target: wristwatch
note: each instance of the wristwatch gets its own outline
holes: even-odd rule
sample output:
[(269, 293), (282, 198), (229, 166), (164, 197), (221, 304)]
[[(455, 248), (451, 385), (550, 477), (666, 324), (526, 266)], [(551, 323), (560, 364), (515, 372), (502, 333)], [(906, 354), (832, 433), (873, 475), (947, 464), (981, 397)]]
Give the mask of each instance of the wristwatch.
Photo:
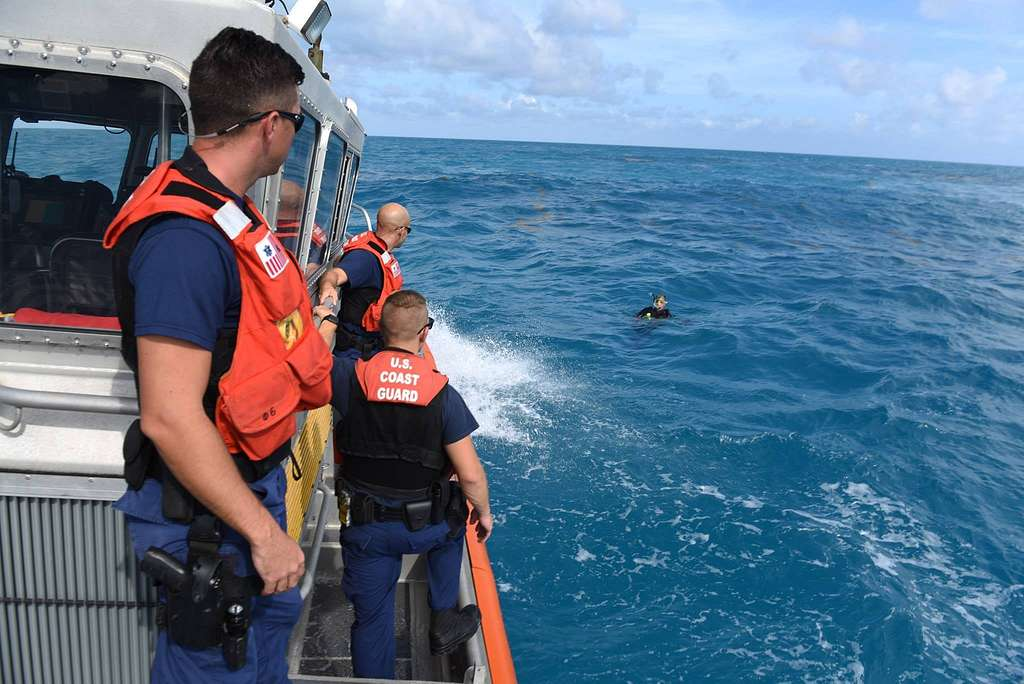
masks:
[(320, 324), (321, 326), (325, 322), (331, 322), (336, 328), (339, 324), (339, 320), (337, 315), (333, 314), (329, 314), (321, 319)]

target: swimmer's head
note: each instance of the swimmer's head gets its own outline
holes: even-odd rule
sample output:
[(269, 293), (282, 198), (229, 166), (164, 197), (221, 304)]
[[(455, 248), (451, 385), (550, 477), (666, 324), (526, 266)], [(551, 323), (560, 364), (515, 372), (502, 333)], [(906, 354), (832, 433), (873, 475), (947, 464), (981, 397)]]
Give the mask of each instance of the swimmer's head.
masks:
[(658, 293), (653, 296), (653, 306), (658, 309), (664, 309), (667, 305), (668, 301), (666, 295), (662, 293)]

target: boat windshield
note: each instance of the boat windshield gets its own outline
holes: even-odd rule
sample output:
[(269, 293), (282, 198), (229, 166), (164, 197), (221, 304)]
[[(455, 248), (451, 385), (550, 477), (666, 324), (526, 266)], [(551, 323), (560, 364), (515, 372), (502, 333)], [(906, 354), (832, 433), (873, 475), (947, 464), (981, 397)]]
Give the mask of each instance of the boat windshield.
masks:
[(105, 329), (117, 329), (110, 253), (102, 248), (102, 236), (113, 215), (156, 164), (182, 149), (185, 140), (177, 123), (185, 108), (173, 91), (159, 83), (128, 78), (0, 65), (0, 278), (0, 312), (6, 322)]

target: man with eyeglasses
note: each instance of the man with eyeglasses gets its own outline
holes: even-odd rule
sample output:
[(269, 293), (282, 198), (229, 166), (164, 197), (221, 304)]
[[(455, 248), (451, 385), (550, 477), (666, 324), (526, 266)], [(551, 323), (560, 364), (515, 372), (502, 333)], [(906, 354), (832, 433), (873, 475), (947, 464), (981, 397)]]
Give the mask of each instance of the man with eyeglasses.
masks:
[(296, 586), (304, 572), (304, 553), (286, 531), (284, 458), (289, 457), (296, 412), (329, 401), (331, 356), (322, 338), (314, 332), (305, 281), (246, 192), (259, 178), (278, 173), (302, 124), (298, 86), (304, 78), (300, 65), (283, 48), (250, 31), (229, 26), (208, 42), (192, 64), (188, 86), (196, 140), (180, 159), (159, 165), (135, 192), (108, 229), (104, 244), (114, 251), (115, 290), (122, 329), (122, 354), (137, 378), (141, 419), (131, 427), (125, 441), (127, 491), (114, 505), (126, 515), (135, 551), (141, 557), (154, 546), (183, 564), (191, 578), (183, 591), (166, 582), (160, 596), (167, 603), (152, 669), (152, 682), (288, 682), (287, 642), (303, 606)]
[(399, 203), (387, 203), (378, 210), (375, 230), (356, 235), (344, 245), (342, 258), (335, 267), (328, 270), (320, 280), (320, 302), (329, 306), (340, 301), (341, 306), (338, 316), (340, 322), (334, 354), (353, 358), (368, 358), (380, 348), (380, 317), (384, 303), (391, 294), (401, 289), (403, 281), (399, 264), (393, 252), (402, 246), (411, 233), (410, 213)]
[[(419, 357), (433, 324), (424, 297), (413, 290), (392, 293), (382, 308), (380, 326), (384, 348), (369, 360), (335, 357), (332, 373), (332, 404), (339, 419), (335, 429), (336, 485), (344, 528), (341, 536), (344, 567), (342, 587), (355, 609), (355, 620), (351, 629), (352, 664), (356, 677), (395, 678), (394, 596), (404, 554), (426, 554), (431, 615), (429, 638), (432, 654), (448, 654), (474, 635), (481, 617), (475, 604), (456, 609), (467, 515), (466, 498), (474, 505), (471, 519), (479, 540), (486, 541), (493, 527), (486, 476), (470, 435), (479, 426), (457, 391), (430, 361)], [(328, 338), (336, 324), (329, 316), (320, 326)]]

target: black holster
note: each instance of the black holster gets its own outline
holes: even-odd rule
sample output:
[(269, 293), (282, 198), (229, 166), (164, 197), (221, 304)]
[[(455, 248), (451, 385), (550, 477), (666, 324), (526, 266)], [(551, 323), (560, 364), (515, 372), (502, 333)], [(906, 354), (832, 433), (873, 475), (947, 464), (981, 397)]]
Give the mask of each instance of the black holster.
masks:
[(190, 529), (188, 562), (185, 566), (158, 548), (149, 548), (142, 562), (142, 569), (166, 589), (166, 600), (161, 627), (166, 628), (171, 641), (186, 648), (205, 649), (221, 646), (229, 669), (238, 670), (245, 664), (252, 596), (262, 591), (259, 577), (239, 577), (235, 573), (233, 560), (217, 555), (216, 550), (220, 540), (219, 525), (212, 516), (200, 515)]

